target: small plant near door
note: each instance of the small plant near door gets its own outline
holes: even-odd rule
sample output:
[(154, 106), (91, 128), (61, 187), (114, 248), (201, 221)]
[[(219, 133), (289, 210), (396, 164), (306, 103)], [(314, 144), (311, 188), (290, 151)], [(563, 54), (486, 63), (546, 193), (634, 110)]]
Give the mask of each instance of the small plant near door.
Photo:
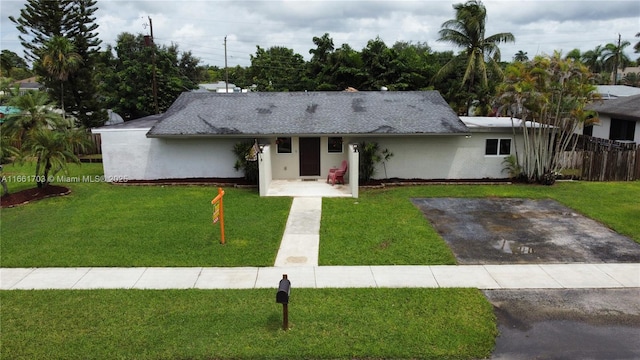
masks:
[(365, 183), (370, 181), (375, 174), (376, 170), (376, 164), (382, 162), (385, 173), (385, 179), (387, 176), (385, 163), (394, 155), (387, 149), (380, 150), (379, 144), (375, 142), (361, 142), (359, 145), (359, 161), (360, 165), (359, 170), (359, 176), (361, 181)]
[(249, 155), (254, 144), (254, 141), (248, 141), (246, 142), (240, 142), (235, 144), (233, 150), (232, 150), (236, 157), (236, 161), (234, 167), (235, 170), (239, 171), (243, 171), (245, 179), (249, 182), (253, 184), (258, 184), (258, 162), (249, 160), (250, 156)]

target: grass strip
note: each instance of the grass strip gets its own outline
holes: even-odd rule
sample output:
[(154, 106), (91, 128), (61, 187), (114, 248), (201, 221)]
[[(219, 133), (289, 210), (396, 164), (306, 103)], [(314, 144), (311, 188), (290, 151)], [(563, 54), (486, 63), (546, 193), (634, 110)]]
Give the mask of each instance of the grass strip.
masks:
[(380, 189), (361, 189), (359, 199), (343, 198), (323, 198), (320, 258), (320, 265), (371, 265), (394, 264), (451, 264), (455, 261), (450, 251), (419, 210), (409, 202), (411, 198), (449, 197), (464, 198), (508, 198), (553, 199), (587, 216), (640, 243), (640, 200), (640, 181), (630, 182), (559, 182), (552, 186), (519, 184), (509, 185), (431, 185), (392, 187)]
[(275, 289), (245, 290), (180, 290), (158, 291), (153, 290), (27, 291), (1, 291), (2, 338), (1, 351), (3, 358), (22, 359), (102, 359), (109, 358), (132, 359), (233, 359), (244, 358), (310, 359), (393, 358), (464, 359), (485, 358), (491, 354), (497, 332), (492, 307), (477, 289), (297, 289), (293, 288), (289, 307), (290, 331), (282, 331), (282, 307), (275, 303)]

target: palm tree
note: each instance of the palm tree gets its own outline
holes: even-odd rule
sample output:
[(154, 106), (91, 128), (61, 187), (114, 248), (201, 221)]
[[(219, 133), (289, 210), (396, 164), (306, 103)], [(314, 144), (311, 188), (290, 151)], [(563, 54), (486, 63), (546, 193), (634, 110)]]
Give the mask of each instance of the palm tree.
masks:
[[(636, 53), (640, 53), (640, 41), (638, 41), (634, 46), (634, 52)], [(640, 39), (640, 32), (636, 33), (635, 37), (639, 37)], [(638, 57), (637, 62), (640, 62), (640, 58), (639, 59)]]
[(581, 57), (582, 63), (588, 66), (592, 73), (599, 73), (603, 70), (603, 66), (602, 56), (605, 50), (600, 44), (593, 50), (589, 50), (583, 53)]
[(75, 149), (83, 149), (88, 143), (86, 135), (83, 129), (73, 128), (59, 127), (54, 129), (48, 128), (41, 128), (34, 132), (25, 145), (27, 154), (37, 157), (37, 168), (43, 172), (35, 172), (39, 187), (47, 187), (51, 179), (51, 177), (61, 170), (66, 170), (67, 162), (81, 163), (78, 157), (74, 152)]
[(20, 108), (20, 113), (8, 115), (2, 126), (3, 133), (8, 134), (20, 143), (24, 142), (34, 130), (44, 127), (51, 127), (56, 125), (60, 116), (50, 111), (52, 105), (47, 93), (39, 91), (30, 91), (22, 95), (12, 97), (7, 104)]
[(527, 52), (522, 52), (524, 51), (520, 50), (515, 54), (514, 59), (514, 61), (519, 61), (521, 62), (529, 60), (528, 55), (527, 57)]
[(75, 46), (66, 38), (62, 36), (53, 36), (45, 45), (42, 60), (42, 64), (49, 74), (60, 81), (61, 93), (61, 106), (63, 113), (63, 117), (65, 116), (64, 99), (64, 82), (68, 80), (69, 75), (74, 71), (78, 69), (82, 63), (82, 58), (79, 54), (75, 52)]
[[(462, 83), (468, 85), (469, 92), (473, 93), (476, 77), (480, 78), (480, 84), (486, 88), (488, 84), (487, 75), (487, 65), (493, 72), (502, 76), (502, 71), (498, 63), (501, 57), (498, 43), (515, 42), (514, 34), (508, 33), (500, 33), (485, 37), (486, 9), (480, 0), (470, 0), (463, 4), (457, 4), (453, 6), (456, 13), (455, 19), (448, 20), (442, 24), (442, 28), (439, 32), (440, 37), (437, 41), (446, 41), (464, 49), (467, 60), (467, 64)], [(450, 61), (438, 71), (437, 77), (441, 78), (453, 70), (454, 62)]]
[(613, 83), (616, 84), (618, 83), (617, 73), (619, 68), (625, 69), (630, 62), (629, 58), (624, 52), (625, 48), (630, 45), (630, 41), (624, 41), (620, 42), (618, 46), (612, 43), (606, 44), (602, 56), (604, 67), (607, 69), (611, 69), (613, 77)]
[[(20, 96), (14, 97), (10, 100), (9, 104), (17, 107), (22, 111), (20, 113), (9, 115), (6, 119), (2, 126), (3, 134), (8, 136), (19, 144), (23, 156), (36, 156), (36, 165), (35, 174), (38, 187), (46, 186), (46, 182), (41, 172), (43, 166), (48, 164), (40, 157), (48, 154), (40, 150), (34, 150), (34, 146), (38, 144), (50, 144), (50, 142), (45, 142), (42, 133), (53, 132), (62, 132), (67, 133), (72, 126), (58, 114), (51, 111), (51, 102), (46, 92), (32, 91)], [(84, 141), (80, 138), (76, 138), (76, 131), (84, 132), (82, 129), (75, 129), (68, 135), (74, 135), (65, 138), (71, 147), (84, 147)], [(86, 138), (86, 132), (83, 137)]]

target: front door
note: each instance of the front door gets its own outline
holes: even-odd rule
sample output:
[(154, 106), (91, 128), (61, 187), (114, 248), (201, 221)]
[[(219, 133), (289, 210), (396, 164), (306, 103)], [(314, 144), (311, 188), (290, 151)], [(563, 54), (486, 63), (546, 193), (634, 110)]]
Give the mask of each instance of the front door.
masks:
[(320, 138), (315, 137), (311, 138), (299, 138), (299, 148), (300, 176), (320, 176)]

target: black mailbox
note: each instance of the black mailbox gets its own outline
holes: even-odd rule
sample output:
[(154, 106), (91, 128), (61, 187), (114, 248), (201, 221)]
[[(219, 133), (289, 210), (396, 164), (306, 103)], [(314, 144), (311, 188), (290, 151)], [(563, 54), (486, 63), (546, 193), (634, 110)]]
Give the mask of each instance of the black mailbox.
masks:
[(287, 275), (283, 275), (283, 279), (279, 281), (278, 291), (276, 295), (276, 302), (279, 303), (284, 304), (288, 304), (289, 300), (291, 285), (290, 281), (287, 279)]

